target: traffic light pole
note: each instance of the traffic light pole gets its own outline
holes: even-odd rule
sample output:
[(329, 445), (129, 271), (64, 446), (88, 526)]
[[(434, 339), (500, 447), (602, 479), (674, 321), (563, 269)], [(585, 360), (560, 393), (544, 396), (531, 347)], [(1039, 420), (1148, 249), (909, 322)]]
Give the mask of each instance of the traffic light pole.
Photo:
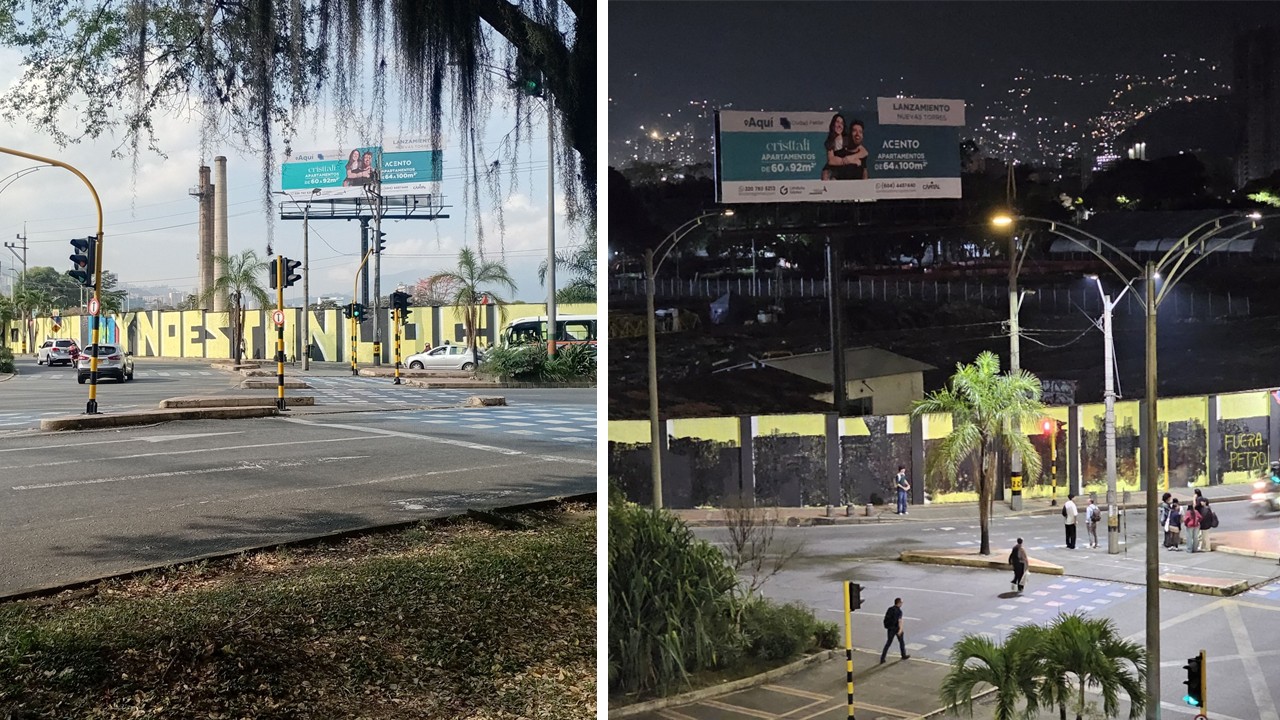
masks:
[[(351, 329), (351, 337), (350, 356), (352, 373), (353, 377), (358, 375), (357, 357), (358, 341), (358, 325), (361, 319), (357, 317), (355, 312), (352, 312)], [(361, 273), (370, 256), (373, 252), (372, 248), (366, 249), (359, 266), (357, 268), (353, 284), (352, 307), (356, 306), (359, 302), (355, 299), (361, 276)]]
[[(63, 168), (71, 172), (81, 179), (90, 191), (97, 211), (97, 224), (94, 280), (93, 306), (98, 309), (102, 275), (102, 248), (104, 236), (102, 206), (96, 189), (84, 174), (77, 169), (58, 160), (7, 148), (0, 147), (0, 153), (13, 155)], [(99, 316), (95, 314), (91, 339), (93, 350), (90, 362), (90, 378), (89, 397), (86, 407), (86, 414), (98, 414), (98, 407), (96, 396), (96, 388), (98, 361), (99, 323), (95, 321)]]
[[(276, 358), (277, 362), (277, 409), (281, 411), (286, 410), (284, 375), (285, 356), (284, 349), (284, 328), (282, 322), (277, 324)], [(277, 255), (276, 269), (277, 311), (283, 314), (283, 290), (285, 286), (285, 272), (286, 260), (283, 256)]]
[(398, 306), (393, 308), (392, 322), (395, 329), (394, 334), (394, 380), (393, 384), (398, 385), (402, 384), (400, 372), (401, 370), (401, 343), (400, 320), (400, 310)]

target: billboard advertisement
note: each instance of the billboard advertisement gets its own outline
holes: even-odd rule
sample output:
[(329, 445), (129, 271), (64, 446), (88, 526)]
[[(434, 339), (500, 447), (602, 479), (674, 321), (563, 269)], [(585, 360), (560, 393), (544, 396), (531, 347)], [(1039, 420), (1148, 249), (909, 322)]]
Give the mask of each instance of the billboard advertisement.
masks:
[(876, 111), (779, 112), (719, 111), (716, 118), (716, 165), (718, 202), (731, 203), (866, 201), (892, 199), (961, 198), (959, 129), (964, 123), (964, 101), (906, 98), (878, 98)]
[(296, 153), (285, 159), (281, 166), (282, 190), (286, 192), (309, 192), (317, 188), (317, 197), (362, 197), (375, 178), (380, 178), (382, 195), (438, 194), (442, 171), (442, 153), (425, 143), (406, 142), (384, 147), (364, 146), (343, 150), (304, 151)]

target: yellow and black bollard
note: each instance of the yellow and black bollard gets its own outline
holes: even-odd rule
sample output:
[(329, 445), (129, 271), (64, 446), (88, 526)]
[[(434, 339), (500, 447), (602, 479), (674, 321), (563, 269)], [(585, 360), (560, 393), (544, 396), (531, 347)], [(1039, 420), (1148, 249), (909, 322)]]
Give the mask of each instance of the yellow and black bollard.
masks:
[(846, 663), (847, 699), (847, 711), (849, 720), (855, 720), (855, 712), (853, 700), (854, 685), (853, 678), (853, 652), (851, 631), (852, 619), (852, 611), (861, 607), (861, 585), (851, 582), (844, 582), (844, 606), (845, 628)]
[(285, 273), (286, 259), (282, 256), (278, 256), (275, 264), (277, 296), (277, 309), (273, 319), (277, 327), (276, 357), (277, 363), (277, 400), (276, 405), (279, 411), (286, 411), (284, 370), (285, 364), (283, 290), (285, 286)]

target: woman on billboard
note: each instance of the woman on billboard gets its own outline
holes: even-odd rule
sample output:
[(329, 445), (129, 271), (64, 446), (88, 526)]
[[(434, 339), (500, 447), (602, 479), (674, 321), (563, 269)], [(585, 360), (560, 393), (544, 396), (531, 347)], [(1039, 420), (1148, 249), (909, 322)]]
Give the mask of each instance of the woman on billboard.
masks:
[(360, 149), (352, 149), (346, 167), (346, 177), (343, 183), (346, 187), (366, 185), (372, 181), (373, 170), (372, 153), (366, 151), (362, 157)]
[(853, 133), (846, 134), (846, 126), (844, 116), (838, 113), (832, 116), (829, 126), (829, 133), (824, 145), (827, 152), (827, 164), (822, 168), (821, 180), (862, 179), (865, 175), (864, 161), (867, 156), (866, 148), (860, 146), (862, 136), (861, 131), (861, 121), (854, 120), (858, 128), (857, 138), (859, 144), (852, 144)]

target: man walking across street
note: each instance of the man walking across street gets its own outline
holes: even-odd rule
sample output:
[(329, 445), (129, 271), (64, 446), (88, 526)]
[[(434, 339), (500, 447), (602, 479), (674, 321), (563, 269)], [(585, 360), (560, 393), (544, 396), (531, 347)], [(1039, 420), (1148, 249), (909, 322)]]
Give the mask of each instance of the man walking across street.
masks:
[(1076, 542), (1077, 518), (1079, 512), (1074, 501), (1074, 494), (1068, 494), (1068, 498), (1063, 507), (1063, 511), (1065, 529), (1066, 547), (1069, 549), (1075, 549)]
[(1013, 570), (1012, 590), (1021, 593), (1024, 587), (1024, 579), (1027, 566), (1029, 561), (1023, 542), (1023, 538), (1018, 538), (1015, 546), (1011, 552), (1009, 560)]
[(896, 636), (899, 644), (902, 659), (906, 660), (910, 658), (905, 649), (904, 632), (903, 627), (902, 598), (895, 598), (894, 603), (887, 611), (883, 622), (887, 632), (887, 639), (880, 660), (881, 665), (885, 663), (888, 652)]
[(907, 475), (905, 466), (900, 465), (895, 480), (895, 485), (897, 500), (897, 514), (907, 514), (907, 506), (908, 492), (911, 488)]

